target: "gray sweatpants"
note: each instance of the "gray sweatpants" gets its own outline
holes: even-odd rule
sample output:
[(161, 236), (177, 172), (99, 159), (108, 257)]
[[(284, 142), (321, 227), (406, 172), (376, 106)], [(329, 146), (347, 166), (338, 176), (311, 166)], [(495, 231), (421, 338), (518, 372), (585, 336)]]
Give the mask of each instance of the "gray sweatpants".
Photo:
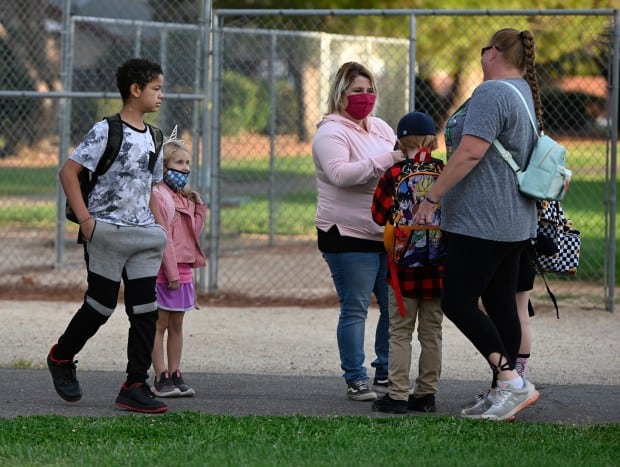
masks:
[(88, 286), (82, 306), (74, 316), (63, 334), (59, 339), (55, 352), (55, 359), (72, 359), (107, 320), (116, 308), (121, 281), (124, 283), (124, 299), (126, 311), (130, 324), (127, 349), (128, 360), (127, 369), (127, 384), (147, 381), (158, 314), (156, 296), (156, 277), (159, 270), (166, 241), (166, 234), (163, 228), (156, 224), (146, 227), (127, 227), (114, 225), (97, 221), (91, 241), (85, 241), (85, 256), (88, 272)]

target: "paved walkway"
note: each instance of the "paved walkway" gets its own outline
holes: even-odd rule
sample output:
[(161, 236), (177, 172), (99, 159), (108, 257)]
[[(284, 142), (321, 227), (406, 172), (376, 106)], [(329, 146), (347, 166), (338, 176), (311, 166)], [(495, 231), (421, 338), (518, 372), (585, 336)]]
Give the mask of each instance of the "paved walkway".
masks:
[[(333, 376), (303, 376), (222, 374), (210, 373), (185, 373), (185, 379), (196, 389), (197, 395), (193, 398), (166, 399), (171, 411), (195, 411), (205, 413), (237, 416), (256, 415), (283, 415), (338, 416), (348, 415), (378, 417), (390, 416), (371, 412), (371, 403), (350, 401), (346, 398), (342, 378)], [(85, 396), (77, 403), (68, 403), (59, 398), (53, 388), (50, 374), (47, 370), (17, 369), (0, 369), (0, 417), (9, 418), (20, 416), (53, 414), (67, 416), (114, 416), (132, 413), (118, 409), (113, 403), (125, 375), (121, 372), (99, 371), (77, 371)], [(517, 421), (527, 421), (582, 425), (620, 423), (620, 385), (553, 385), (537, 384), (541, 396), (538, 402), (518, 415)], [(438, 410), (434, 416), (458, 416), (461, 409), (472, 401), (472, 396), (487, 386), (488, 382), (453, 380), (442, 380), (437, 398)], [(410, 416), (421, 416), (417, 413), (410, 412)]]
[[(186, 410), (235, 416), (300, 414), (322, 416), (341, 415), (382, 416), (371, 412), (370, 403), (348, 401), (340, 368), (335, 333), (338, 315), (336, 307), (319, 309), (296, 307), (209, 307), (190, 312), (185, 321), (183, 361), (184, 378), (198, 391), (195, 398), (168, 399), (171, 411)], [(55, 392), (44, 360), (49, 349), (63, 331), (79, 304), (47, 301), (0, 301), (0, 343), (0, 417), (52, 414), (71, 416), (111, 416), (128, 413), (115, 408), (114, 401), (125, 377), (127, 330), (129, 324), (121, 306), (78, 355), (78, 375), (84, 391), (83, 400), (73, 404), (62, 401)], [(563, 303), (559, 321), (546, 301), (537, 306), (537, 316), (530, 321), (535, 345), (528, 376), (541, 392), (540, 401), (521, 413), (516, 420), (574, 424), (620, 423), (620, 316), (607, 313), (594, 304), (570, 307)], [(438, 415), (458, 416), (463, 407), (472, 404), (474, 395), (488, 388), (490, 373), (488, 366), (471, 344), (449, 320), (444, 320), (442, 377), (438, 394)], [(373, 356), (374, 328), (379, 311), (372, 307), (366, 329), (366, 365), (371, 376), (370, 360)], [(413, 377), (416, 371), (419, 345), (414, 337)]]

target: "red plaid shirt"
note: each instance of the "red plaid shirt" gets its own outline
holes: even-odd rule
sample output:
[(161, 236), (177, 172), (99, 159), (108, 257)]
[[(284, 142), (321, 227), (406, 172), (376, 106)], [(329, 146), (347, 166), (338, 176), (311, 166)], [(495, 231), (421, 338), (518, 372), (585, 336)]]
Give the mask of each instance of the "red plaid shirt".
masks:
[[(441, 277), (443, 266), (416, 268), (404, 268), (397, 265), (396, 267), (398, 280), (400, 285), (402, 296), (410, 298), (418, 298), (426, 300), (440, 297), (442, 282)], [(393, 203), (393, 197), (395, 193), (395, 184), (401, 170), (404, 161), (397, 163), (387, 170), (380, 180), (375, 190), (373, 201), (371, 208), (374, 221), (379, 225), (385, 226), (387, 222), (391, 220), (391, 211)], [(388, 267), (387, 281), (391, 284), (392, 276)], [(391, 257), (387, 261), (392, 261)], [(437, 162), (442, 162), (436, 159)]]

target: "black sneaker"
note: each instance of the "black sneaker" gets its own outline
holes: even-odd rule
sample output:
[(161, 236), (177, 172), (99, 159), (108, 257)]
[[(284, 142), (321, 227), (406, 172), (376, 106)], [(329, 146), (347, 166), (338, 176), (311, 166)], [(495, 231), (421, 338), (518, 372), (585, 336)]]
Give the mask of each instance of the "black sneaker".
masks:
[(69, 360), (57, 360), (53, 358), (53, 353), (58, 344), (55, 344), (50, 350), (47, 357), (47, 364), (52, 377), (55, 390), (60, 397), (66, 401), (71, 402), (75, 402), (81, 399), (82, 395), (82, 391), (79, 383), (76, 377), (76, 365), (77, 361)]
[(422, 412), (436, 412), (435, 398), (434, 394), (428, 394), (419, 397), (415, 397), (412, 395), (409, 396), (408, 402), (408, 406), (409, 410), (417, 411)]
[(158, 397), (177, 397), (181, 395), (181, 391), (172, 381), (170, 375), (167, 371), (163, 371), (160, 375), (159, 381), (155, 378), (153, 385), (151, 387), (151, 391)]
[(191, 397), (195, 396), (195, 392), (193, 388), (186, 384), (183, 379), (180, 371), (178, 369), (173, 372), (171, 376), (171, 380), (172, 384), (178, 388), (181, 397)]
[(388, 393), (388, 379), (387, 377), (383, 379), (382, 379), (375, 377), (373, 381), (372, 390), (377, 393), (386, 394)]
[(377, 397), (376, 393), (370, 389), (366, 381), (365, 380), (361, 380), (348, 384), (347, 391), (347, 395), (349, 399), (356, 401), (374, 401)]
[(389, 394), (384, 395), (386, 396), (376, 400), (372, 404), (372, 411), (377, 411), (381, 412), (399, 414), (403, 414), (407, 413), (408, 403), (407, 401), (395, 400), (391, 398)]
[(128, 387), (124, 382), (115, 402), (118, 407), (126, 410), (144, 413), (162, 413), (168, 411), (168, 406), (163, 402), (156, 399), (148, 384), (144, 383), (135, 383)]

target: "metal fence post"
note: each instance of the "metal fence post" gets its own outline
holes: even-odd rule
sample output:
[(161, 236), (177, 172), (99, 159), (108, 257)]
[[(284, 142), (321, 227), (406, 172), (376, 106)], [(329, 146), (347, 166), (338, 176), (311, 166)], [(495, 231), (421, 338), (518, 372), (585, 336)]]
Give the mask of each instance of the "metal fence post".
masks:
[(210, 202), (210, 230), (209, 253), (209, 279), (208, 292), (217, 292), (218, 284), (218, 269), (220, 234), (221, 236), (220, 223), (221, 208), (220, 197), (220, 181), (219, 177), (220, 159), (219, 142), (220, 134), (219, 121), (221, 78), (222, 80), (221, 59), (222, 48), (221, 44), (222, 34), (220, 30), (218, 16), (213, 17), (213, 58), (212, 65), (213, 69), (212, 76), (211, 135), (211, 157)]
[[(72, 89), (72, 64), (74, 24), (71, 18), (71, 6), (72, 0), (64, 0), (62, 12), (61, 53), (61, 70), (60, 70), (63, 92), (70, 92)], [(58, 183), (56, 189), (57, 194), (56, 237), (55, 241), (56, 251), (56, 260), (55, 269), (61, 268), (65, 261), (65, 235), (66, 231), (65, 218), (65, 204), (66, 198), (62, 186)], [(71, 109), (71, 99), (68, 97), (62, 97), (59, 102), (59, 118), (58, 118), (60, 137), (59, 146), (58, 169), (61, 168), (67, 157), (70, 135)]]
[(616, 11), (613, 23), (613, 27), (611, 36), (613, 39), (613, 45), (610, 101), (611, 99), (611, 145), (606, 207), (609, 219), (608, 226), (608, 253), (606, 256), (607, 267), (606, 276), (606, 309), (613, 313), (615, 308), (615, 264), (616, 250), (615, 241), (616, 237), (617, 199), (616, 187), (617, 185), (617, 148), (619, 117), (620, 81), (620, 33), (619, 29), (620, 19), (620, 12)]

